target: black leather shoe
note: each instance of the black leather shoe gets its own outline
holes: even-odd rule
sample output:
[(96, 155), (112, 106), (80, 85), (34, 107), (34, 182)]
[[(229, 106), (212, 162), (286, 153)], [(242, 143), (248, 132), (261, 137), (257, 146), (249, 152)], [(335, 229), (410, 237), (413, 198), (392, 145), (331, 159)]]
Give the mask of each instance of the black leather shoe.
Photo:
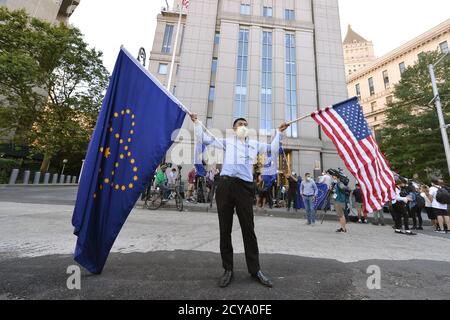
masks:
[(226, 270), (223, 275), (220, 279), (219, 282), (219, 287), (224, 288), (228, 286), (232, 282), (233, 278), (233, 271), (227, 270)]
[(272, 282), (260, 271), (257, 271), (259, 272), (255, 275), (252, 275), (253, 278), (257, 281), (263, 285), (267, 287), (272, 288), (273, 286)]

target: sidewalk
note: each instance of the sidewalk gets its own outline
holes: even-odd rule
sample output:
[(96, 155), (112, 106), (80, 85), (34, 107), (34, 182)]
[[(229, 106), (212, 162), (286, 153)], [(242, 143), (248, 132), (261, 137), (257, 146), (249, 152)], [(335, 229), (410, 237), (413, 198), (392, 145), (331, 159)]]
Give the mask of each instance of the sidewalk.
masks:
[[(299, 219), (306, 219), (306, 211), (303, 209), (299, 209), (296, 213), (292, 208), (289, 213), (286, 208), (275, 208), (271, 209), (267, 207), (263, 210), (261, 209), (257, 211), (254, 206), (254, 212), (255, 216), (272, 217)], [(196, 204), (184, 201), (184, 212), (202, 212), (217, 213), (217, 208), (214, 202), (211, 209), (209, 203), (198, 203)], [(337, 221), (337, 217), (335, 211), (329, 211), (325, 213), (324, 211), (317, 211), (316, 216), (319, 221), (322, 217), (325, 214), (324, 221)], [(158, 210), (167, 211), (176, 211), (177, 209), (174, 202), (172, 201), (159, 208)], [(394, 222), (390, 213), (384, 213), (384, 221), (386, 225), (394, 225)], [(423, 222), (423, 226), (431, 226), (431, 222), (425, 214), (422, 214)], [(144, 202), (139, 200), (134, 207), (143, 208)], [(373, 214), (369, 214), (369, 223), (373, 222)], [(410, 225), (412, 225), (412, 219), (410, 219)]]

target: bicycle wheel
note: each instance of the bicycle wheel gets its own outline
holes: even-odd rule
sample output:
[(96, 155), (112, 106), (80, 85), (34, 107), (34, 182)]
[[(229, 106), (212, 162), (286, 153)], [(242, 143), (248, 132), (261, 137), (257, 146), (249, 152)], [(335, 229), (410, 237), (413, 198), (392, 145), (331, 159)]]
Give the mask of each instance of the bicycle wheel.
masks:
[(160, 208), (162, 204), (162, 196), (161, 192), (157, 191), (152, 191), (147, 197), (145, 201), (145, 206), (150, 210), (156, 210)]
[(183, 210), (183, 200), (180, 194), (180, 193), (177, 192), (175, 196), (176, 207), (178, 211), (182, 212)]

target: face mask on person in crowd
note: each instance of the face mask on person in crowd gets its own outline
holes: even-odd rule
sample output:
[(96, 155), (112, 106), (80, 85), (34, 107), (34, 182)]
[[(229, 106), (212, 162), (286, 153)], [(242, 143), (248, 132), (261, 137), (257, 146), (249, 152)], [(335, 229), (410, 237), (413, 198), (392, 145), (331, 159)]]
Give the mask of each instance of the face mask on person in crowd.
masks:
[(247, 138), (249, 134), (249, 130), (248, 129), (246, 126), (241, 126), (236, 129), (236, 134), (238, 138), (243, 139)]
[(309, 183), (311, 181), (311, 177), (309, 176), (307, 176), (306, 179)]

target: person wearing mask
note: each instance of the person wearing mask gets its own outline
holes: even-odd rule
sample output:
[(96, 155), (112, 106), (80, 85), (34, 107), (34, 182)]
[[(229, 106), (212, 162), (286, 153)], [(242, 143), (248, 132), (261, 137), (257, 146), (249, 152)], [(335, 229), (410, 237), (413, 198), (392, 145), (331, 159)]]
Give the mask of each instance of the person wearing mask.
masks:
[(247, 267), (252, 278), (264, 286), (273, 287), (272, 282), (265, 276), (260, 267), (258, 243), (255, 231), (253, 207), (254, 199), (254, 180), (253, 173), (258, 153), (266, 154), (269, 147), (274, 158), (278, 155), (283, 132), (290, 126), (284, 123), (277, 129), (271, 144), (266, 144), (250, 139), (247, 119), (242, 118), (236, 119), (233, 124), (234, 137), (219, 140), (208, 135), (203, 129), (196, 114), (191, 114), (191, 119), (194, 124), (194, 130), (197, 140), (224, 151), (224, 158), (220, 181), (217, 190), (216, 198), (220, 233), (220, 249), (224, 273), (219, 282), (219, 286), (223, 288), (228, 287), (233, 278), (233, 261), (232, 230), (233, 218), (235, 210), (238, 217), (243, 237)]
[[(445, 233), (449, 231), (450, 226), (450, 222), (448, 210), (448, 205), (441, 203), (437, 200), (437, 195), (440, 189), (443, 188), (444, 183), (442, 179), (434, 178), (432, 180), (432, 185), (429, 192), (430, 198), (428, 199), (432, 201), (432, 206), (434, 213), (437, 218), (437, 222), (440, 228), (435, 232), (441, 233)], [(447, 227), (447, 231), (444, 229), (444, 221)]]
[(321, 176), (318, 177), (318, 183), (321, 184), (326, 184), (328, 186), (328, 190), (332, 187), (333, 183), (333, 178), (328, 173), (324, 171)]
[[(414, 234), (409, 230), (409, 225), (407, 209), (408, 202), (413, 200), (408, 195), (403, 189), (405, 185), (401, 178), (397, 177), (395, 180), (396, 190), (396, 196), (394, 200), (392, 200), (392, 213), (395, 224), (395, 233), (401, 234), (405, 233), (410, 235)], [(404, 224), (404, 233), (402, 230), (402, 217)]]
[(430, 190), (429, 186), (425, 185), (424, 184), (421, 188), (421, 192), (420, 196), (424, 199), (425, 203), (425, 205), (424, 209), (433, 226), (434, 230), (437, 230), (438, 226), (435, 214), (432, 205), (432, 198), (430, 195)]
[(288, 178), (289, 187), (288, 192), (288, 200), (287, 211), (290, 211), (291, 205), (292, 204), (295, 211), (296, 213), (298, 210), (297, 198), (298, 196), (298, 183), (299, 181), (296, 173), (292, 171), (292, 173)]
[(339, 219), (339, 222), (341, 226), (336, 232), (339, 233), (347, 233), (345, 213), (344, 212), (346, 205), (346, 193), (348, 188), (345, 184), (341, 182), (337, 176), (332, 176), (333, 180), (332, 190), (333, 190), (334, 207), (336, 212)]
[(312, 178), (310, 173), (305, 173), (305, 180), (301, 182), (300, 188), (300, 192), (305, 206), (307, 217), (307, 225), (315, 226), (316, 219), (315, 206), (315, 201), (318, 195), (318, 189), (316, 184)]
[[(422, 226), (423, 222), (421, 214), (421, 210), (418, 206), (418, 202), (419, 202), (417, 198), (419, 196), (415, 187), (411, 181), (408, 185), (409, 197), (413, 200), (408, 203), (409, 211), (409, 216), (413, 221), (413, 225), (412, 229), (415, 230), (423, 230)], [(419, 223), (417, 226), (417, 222)]]
[(357, 183), (356, 182), (355, 189), (353, 192), (353, 194), (355, 201), (358, 217), (358, 223), (368, 223), (367, 212), (365, 212), (363, 205), (363, 200), (362, 191), (359, 184)]

